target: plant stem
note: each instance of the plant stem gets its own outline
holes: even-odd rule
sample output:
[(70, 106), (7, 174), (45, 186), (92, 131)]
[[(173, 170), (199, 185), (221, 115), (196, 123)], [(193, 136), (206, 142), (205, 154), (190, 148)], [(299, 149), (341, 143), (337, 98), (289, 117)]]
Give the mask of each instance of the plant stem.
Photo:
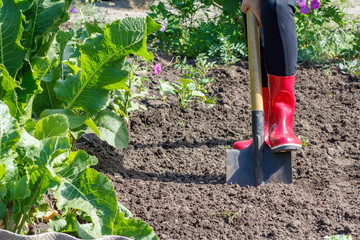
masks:
[(9, 213), (7, 209), (6, 212), (4, 222), (4, 226), (5, 230), (9, 230), (9, 221), (8, 223), (9, 219)]
[(76, 151), (76, 140), (74, 136), (70, 133), (69, 132), (70, 137), (71, 151)]
[[(20, 221), (15, 224), (12, 232), (16, 233), (19, 225), (20, 225), (19, 222), (21, 223), (22, 219), (23, 219), (23, 215), (22, 213), (20, 220), (21, 218), (21, 221)], [(23, 213), (23, 208), (22, 211)]]
[(22, 219), (20, 225), (19, 224), (17, 233), (20, 234), (23, 226), (25, 222), (26, 216), (25, 218), (23, 214), (22, 216)]

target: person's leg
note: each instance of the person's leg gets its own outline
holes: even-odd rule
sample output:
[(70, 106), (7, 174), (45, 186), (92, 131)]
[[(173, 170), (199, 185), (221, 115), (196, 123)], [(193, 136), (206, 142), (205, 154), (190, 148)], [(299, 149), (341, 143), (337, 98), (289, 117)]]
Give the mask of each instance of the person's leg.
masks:
[(295, 12), (295, 0), (263, 0), (262, 7), (262, 17), (264, 37), (264, 57), (266, 69), (268, 77), (270, 96), (269, 121), (269, 142), (272, 150), (276, 152), (296, 150), (301, 147), (301, 141), (293, 134), (293, 120), (295, 108), (294, 89), (295, 78), (297, 58), (297, 40), (294, 16)]
[(296, 10), (295, 6), (296, 0), (263, 0), (262, 5), (261, 16), (263, 24), (262, 28), (264, 41), (264, 60), (267, 74), (278, 76), (292, 76), (296, 74), (297, 54), (297, 39), (294, 15)]
[[(268, 77), (265, 66), (264, 49), (264, 37), (263, 28), (260, 28), (260, 45), (261, 61), (262, 83), (263, 98), (264, 114), (264, 126), (265, 140), (269, 145), (268, 139), (269, 135), (268, 126), (268, 119), (269, 99), (268, 78)], [(252, 138), (248, 140), (235, 142), (233, 146), (234, 149), (244, 149), (250, 146), (252, 142)], [(246, 14), (243, 14), (243, 19), (245, 26), (245, 30), (246, 38), (247, 40), (247, 27)]]

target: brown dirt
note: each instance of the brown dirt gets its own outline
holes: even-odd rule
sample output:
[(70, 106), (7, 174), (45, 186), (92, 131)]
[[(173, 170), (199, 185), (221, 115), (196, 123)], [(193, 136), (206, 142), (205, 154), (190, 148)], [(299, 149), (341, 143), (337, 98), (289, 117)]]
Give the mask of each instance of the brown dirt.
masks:
[[(309, 138), (308, 146), (292, 155), (293, 171), (293, 183), (288, 185), (284, 184), (269, 184), (258, 187), (241, 187), (225, 183), (226, 151), (235, 141), (249, 138), (251, 133), (249, 89), (247, 63), (243, 62), (230, 68), (221, 67), (210, 71), (210, 76), (217, 79), (210, 92), (218, 97), (218, 104), (210, 109), (203, 106), (193, 106), (191, 111), (180, 111), (176, 99), (170, 98), (165, 102), (154, 99), (145, 101), (149, 110), (135, 114), (130, 121), (130, 131), (131, 139), (129, 147), (126, 151), (118, 151), (103, 142), (94, 139), (83, 147), (90, 153), (95, 155), (100, 159), (96, 169), (104, 173), (113, 181), (119, 201), (135, 215), (150, 224), (161, 239), (320, 239), (326, 235), (351, 234), (355, 240), (360, 234), (360, 78), (352, 76), (339, 74), (336, 69), (326, 71), (317, 66), (303, 66), (298, 69), (296, 87), (296, 111), (294, 127), (295, 133)], [(181, 76), (178, 72), (169, 67), (163, 67), (163, 71), (159, 75), (151, 76), (148, 86), (157, 94), (155, 87), (158, 77), (173, 82)], [(163, 63), (164, 59), (156, 59)]]

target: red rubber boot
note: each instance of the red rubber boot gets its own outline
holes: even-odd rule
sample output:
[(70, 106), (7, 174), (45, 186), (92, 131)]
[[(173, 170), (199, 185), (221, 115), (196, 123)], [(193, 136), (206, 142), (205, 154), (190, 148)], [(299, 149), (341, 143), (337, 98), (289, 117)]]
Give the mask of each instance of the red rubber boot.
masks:
[[(263, 99), (264, 113), (264, 135), (265, 141), (270, 147), (269, 140), (268, 121), (269, 100), (269, 88), (267, 87), (263, 87), (262, 90)], [(250, 146), (253, 140), (251, 138), (250, 140), (234, 142), (233, 149), (244, 149)]]
[(301, 147), (301, 143), (300, 139), (295, 136), (293, 132), (293, 120), (295, 109), (294, 85), (295, 83), (295, 75), (291, 76), (279, 76), (269, 75), (270, 104), (269, 113), (269, 140), (271, 148), (273, 152), (286, 152), (295, 150), (299, 150)]

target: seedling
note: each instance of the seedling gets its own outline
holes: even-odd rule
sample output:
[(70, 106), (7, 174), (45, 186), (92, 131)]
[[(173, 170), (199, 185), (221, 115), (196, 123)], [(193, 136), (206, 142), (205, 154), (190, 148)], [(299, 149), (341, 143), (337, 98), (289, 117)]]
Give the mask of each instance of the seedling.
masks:
[(306, 147), (309, 142), (309, 138), (304, 136), (299, 136), (299, 138), (301, 141), (301, 145)]
[(246, 213), (245, 212), (245, 209), (247, 208), (243, 207), (242, 209), (237, 212), (236, 212), (232, 214), (225, 212), (224, 212), (228, 217), (228, 222), (231, 226), (232, 225), (237, 215), (242, 214)]
[(177, 123), (177, 125), (185, 126), (185, 123), (183, 121), (179, 120)]
[[(218, 223), (220, 223), (220, 221), (216, 219), (211, 219), (211, 221)], [(217, 216), (217, 214), (216, 213), (210, 212), (209, 214), (212, 216)]]
[(137, 74), (137, 72), (142, 71), (143, 69), (140, 68), (137, 60), (139, 58), (134, 57), (134, 59), (130, 67), (129, 66), (130, 71), (126, 85), (123, 89), (111, 91), (111, 99), (109, 102), (110, 106), (115, 112), (119, 116), (129, 122), (129, 119), (134, 112), (143, 110), (147, 110), (147, 108), (144, 104), (140, 104), (140, 99), (148, 95), (148, 88), (145, 87), (144, 82), (148, 80), (145, 78), (148, 71), (145, 68), (145, 77)]
[(159, 78), (160, 86), (156, 87), (158, 88), (164, 102), (167, 94), (172, 94), (176, 95), (179, 101), (180, 109), (185, 109), (189, 107), (188, 103), (195, 101), (205, 103), (209, 107), (213, 107), (216, 103), (216, 96), (211, 97), (207, 98), (209, 88), (211, 84), (215, 82), (215, 79), (206, 77), (207, 70), (214, 66), (214, 63), (208, 63), (203, 59), (198, 59), (196, 67), (186, 64), (186, 56), (182, 62), (181, 62), (179, 58), (176, 59), (176, 63), (173, 65), (175, 69), (180, 69), (183, 78), (178, 80), (181, 84), (173, 83), (171, 84)]
[(352, 239), (351, 235), (336, 235), (334, 236), (325, 236), (324, 239), (329, 240), (352, 240)]

